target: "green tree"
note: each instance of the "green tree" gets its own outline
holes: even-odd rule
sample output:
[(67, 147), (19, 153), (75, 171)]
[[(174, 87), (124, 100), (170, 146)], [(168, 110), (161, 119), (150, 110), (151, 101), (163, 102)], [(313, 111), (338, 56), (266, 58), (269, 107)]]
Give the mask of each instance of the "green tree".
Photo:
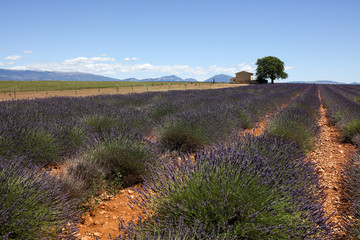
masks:
[(271, 83), (273, 84), (275, 79), (286, 79), (288, 76), (288, 74), (284, 72), (284, 62), (277, 58), (272, 56), (268, 56), (268, 57), (261, 58), (257, 60), (256, 65), (257, 65), (256, 74), (258, 80), (262, 80), (271, 79)]

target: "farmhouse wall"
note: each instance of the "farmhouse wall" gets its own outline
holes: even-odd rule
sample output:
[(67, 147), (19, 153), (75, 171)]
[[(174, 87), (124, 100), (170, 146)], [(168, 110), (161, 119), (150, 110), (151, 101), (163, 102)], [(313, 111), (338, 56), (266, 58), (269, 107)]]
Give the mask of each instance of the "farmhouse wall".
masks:
[(230, 83), (243, 84), (250, 84), (253, 79), (253, 73), (248, 72), (244, 71), (242, 71), (237, 73), (236, 72), (236, 77), (230, 79)]

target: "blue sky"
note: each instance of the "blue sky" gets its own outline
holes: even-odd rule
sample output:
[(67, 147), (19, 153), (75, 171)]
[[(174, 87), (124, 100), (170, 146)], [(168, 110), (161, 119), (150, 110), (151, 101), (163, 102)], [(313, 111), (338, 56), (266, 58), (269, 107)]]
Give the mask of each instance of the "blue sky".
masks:
[(180, 1), (166, 0), (31, 0), (1, 0), (0, 9), (0, 68), (82, 72), (88, 72), (122, 79), (130, 77), (142, 78), (163, 76), (173, 74), (185, 78), (205, 79), (220, 73), (232, 75), (242, 70), (255, 72), (257, 59), (267, 56), (275, 56), (284, 61), (289, 76), (288, 81), (298, 81), (329, 80), (347, 82), (360, 82), (360, 0), (354, 0), (251, 0), (184, 0)]

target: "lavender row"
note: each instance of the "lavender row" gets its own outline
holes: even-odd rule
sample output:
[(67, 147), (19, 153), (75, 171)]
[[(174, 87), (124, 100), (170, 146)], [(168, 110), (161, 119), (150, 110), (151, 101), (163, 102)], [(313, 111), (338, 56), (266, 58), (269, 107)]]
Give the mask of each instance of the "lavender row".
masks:
[(158, 166), (151, 168), (151, 173), (146, 180), (144, 189), (139, 191), (140, 197), (132, 202), (143, 210), (144, 215), (126, 225), (121, 221), (120, 228), (120, 235), (115, 239), (291, 239), (324, 239), (331, 236), (330, 226), (326, 224), (322, 207), (322, 188), (319, 183), (319, 178), (315, 172), (313, 164), (305, 160), (302, 151), (293, 143), (274, 136), (268, 136), (252, 137), (248, 135), (225, 144), (221, 144), (214, 148), (205, 148), (197, 153), (194, 160), (185, 156), (180, 160), (165, 160)]
[(327, 109), (327, 115), (336, 126), (343, 132), (345, 140), (353, 143), (360, 146), (360, 105), (348, 99), (339, 93), (335, 87), (325, 85), (319, 86), (321, 93), (322, 98), (324, 104)]
[[(327, 113), (331, 120), (344, 134), (344, 140), (349, 141), (360, 146), (360, 105), (356, 101), (359, 96), (358, 90), (360, 90), (358, 86), (340, 86), (338, 87), (325, 85), (320, 87), (323, 102), (327, 109)], [(343, 220), (342, 229), (348, 238), (355, 239), (360, 238), (360, 226), (359, 222), (360, 218), (360, 157), (359, 153), (355, 153), (344, 166), (342, 171), (343, 179), (342, 183), (343, 185), (343, 199), (351, 205), (343, 214)]]
[(305, 93), (300, 96), (292, 101), (289, 105), (273, 118), (271, 120), (268, 124), (266, 128), (266, 134), (276, 135), (288, 140), (292, 140), (301, 148), (306, 152), (312, 150), (314, 146), (314, 141), (318, 133), (319, 129), (318, 122), (320, 105), (320, 101), (318, 95), (318, 89), (316, 85), (312, 85), (308, 87)]
[(37, 167), (31, 164), (26, 166), (22, 165), (24, 158), (17, 158), (9, 160), (0, 157), (0, 239), (74, 239), (77, 232), (76, 226), (79, 222), (79, 213), (76, 208), (77, 204), (72, 200), (62, 191), (62, 186), (56, 179)]
[(343, 189), (344, 199), (350, 204), (350, 208), (343, 214), (343, 224), (342, 228), (345, 233), (349, 238), (354, 239), (360, 239), (360, 148), (359, 151), (353, 155), (350, 159), (345, 165), (342, 171), (342, 175), (344, 176), (342, 184), (343, 184)]
[[(219, 98), (217, 101), (209, 99), (208, 103), (191, 109), (166, 116), (156, 129), (161, 143), (165, 148), (171, 151), (174, 150), (182, 152), (191, 151), (195, 151), (205, 145), (208, 145), (217, 141), (227, 139), (237, 134), (242, 129), (251, 128), (266, 115), (277, 110), (283, 104), (288, 102), (292, 97), (301, 92), (307, 87), (303, 86), (294, 86), (286, 85), (273, 92), (265, 93), (255, 96), (249, 96), (241, 100), (237, 99), (230, 101)], [(263, 88), (257, 87), (262, 90), (273, 90), (270, 88)]]
[[(40, 179), (38, 184), (44, 192), (36, 188), (33, 192), (26, 192), (21, 198), (26, 202), (36, 199), (37, 194), (44, 202), (51, 201), (59, 205), (68, 203), (66, 199), (53, 199), (52, 196), (66, 196), (77, 199), (83, 199), (93, 194), (98, 194), (112, 186), (131, 185), (141, 180), (139, 175), (146, 175), (146, 164), (157, 164), (157, 145), (146, 139), (147, 134), (159, 129), (171, 119), (184, 122), (200, 120), (201, 125), (194, 125), (205, 127), (207, 136), (212, 141), (218, 140), (230, 135), (232, 131), (244, 127), (242, 120), (247, 115), (247, 124), (251, 124), (290, 99), (296, 93), (304, 90), (301, 86), (282, 85), (278, 89), (271, 87), (254, 87), (218, 90), (162, 93), (150, 93), (128, 96), (103, 96), (83, 98), (57, 98), (0, 103), (1, 118), (0, 139), (0, 153), (8, 157), (0, 159), (2, 164), (8, 164), (15, 163), (24, 170), (15, 171), (15, 176), (24, 175), (26, 162), (31, 161), (41, 165), (57, 162), (62, 159), (66, 161), (66, 167), (58, 180), (52, 180), (42, 175), (30, 175), (29, 178)], [(43, 210), (42, 205), (27, 205), (19, 202), (20, 211), (32, 214)], [(44, 218), (34, 219), (33, 226), (43, 224), (54, 230), (57, 225), (51, 219)], [(53, 183), (52, 188), (60, 193), (54, 194), (42, 187), (42, 178)], [(7, 177), (5, 182), (8, 187), (20, 190), (15, 181), (11, 182), (11, 178)], [(64, 214), (64, 218), (69, 219), (74, 217)], [(21, 160), (15, 155), (24, 155)]]
[(360, 86), (354, 85), (336, 85), (336, 87), (334, 86), (328, 86), (331, 88), (340, 93), (344, 96), (350, 100), (355, 102), (360, 103)]
[[(165, 123), (177, 116), (191, 114), (197, 111), (204, 115), (206, 111), (211, 112), (217, 111), (220, 116), (227, 114), (228, 105), (236, 105), (246, 101), (255, 101), (266, 100), (261, 95), (275, 95), (276, 88), (271, 86), (261, 88), (252, 86), (228, 89), (199, 91), (174, 91), (163, 93), (152, 93), (124, 95), (102, 96), (79, 98), (70, 98), (60, 97), (48, 99), (24, 100), (0, 103), (0, 155), (7, 156), (25, 155), (40, 164), (54, 163), (76, 155), (79, 149), (93, 144), (94, 139), (105, 138), (115, 132), (119, 135), (126, 135), (142, 137), (148, 135)], [(283, 85), (279, 90), (294, 92), (294, 87)], [(212, 125), (213, 129), (227, 124), (218, 123)]]
[[(100, 180), (97, 188), (90, 179), (102, 179), (108, 183), (118, 182), (118, 177), (121, 176), (122, 186), (129, 186), (142, 181), (141, 175), (147, 175), (146, 165), (153, 162), (162, 155), (163, 150), (194, 151), (203, 146), (236, 134), (241, 127), (245, 116), (247, 122), (252, 123), (270, 111), (272, 111), (285, 102), (293, 95), (303, 89), (286, 87), (281, 91), (252, 97), (248, 96), (241, 100), (237, 99), (238, 103), (234, 100), (230, 104), (219, 98), (211, 104), (202, 103), (198, 107), (164, 116), (162, 120), (157, 118), (158, 122), (155, 129), (155, 134), (159, 134), (160, 144), (143, 139), (141, 135), (130, 134), (131, 129), (125, 134), (113, 128), (109, 129), (106, 134), (92, 138), (91, 144), (78, 155), (67, 160), (65, 170), (61, 178), (71, 196), (83, 198), (89, 194), (94, 194), (94, 187), (99, 191), (104, 191)], [(168, 104), (175, 106), (176, 102), (166, 101), (163, 106), (157, 103), (156, 107), (163, 107), (167, 109)], [(259, 93), (261, 89), (249, 88)], [(149, 107), (146, 111), (153, 111)], [(213, 93), (212, 98), (216, 97)]]

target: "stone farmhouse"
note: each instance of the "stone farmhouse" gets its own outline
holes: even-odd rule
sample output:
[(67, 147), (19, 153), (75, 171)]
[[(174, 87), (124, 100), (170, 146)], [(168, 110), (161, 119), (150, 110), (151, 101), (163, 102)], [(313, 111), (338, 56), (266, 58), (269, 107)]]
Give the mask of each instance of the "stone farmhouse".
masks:
[(252, 84), (267, 83), (266, 79), (265, 81), (261, 81), (255, 80), (254, 79), (253, 75), (255, 74), (246, 71), (243, 71), (236, 73), (236, 77), (230, 79), (230, 83), (237, 84)]

